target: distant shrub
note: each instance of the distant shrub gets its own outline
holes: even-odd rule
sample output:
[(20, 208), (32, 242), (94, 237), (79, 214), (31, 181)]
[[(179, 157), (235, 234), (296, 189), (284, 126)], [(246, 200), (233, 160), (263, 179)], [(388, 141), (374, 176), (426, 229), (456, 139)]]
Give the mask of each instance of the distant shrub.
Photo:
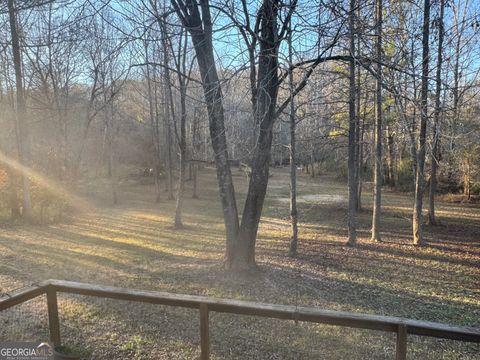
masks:
[(32, 202), (33, 221), (40, 223), (49, 223), (59, 221), (63, 216), (68, 205), (67, 200), (61, 195), (54, 193), (54, 192), (38, 186), (36, 184), (32, 184), (31, 192)]
[[(31, 186), (30, 191), (32, 207), (31, 221), (35, 223), (50, 223), (60, 220), (67, 207), (67, 202), (62, 195), (57, 194), (52, 191), (40, 186), (31, 180)], [(12, 208), (16, 208), (20, 213), (22, 206), (22, 178), (17, 174), (8, 173), (5, 169), (0, 168), (0, 222), (9, 222), (17, 220), (15, 215), (20, 215), (12, 213)]]
[(409, 192), (414, 190), (413, 165), (412, 158), (406, 157), (399, 162), (397, 171), (398, 177), (397, 184), (397, 190), (405, 192)]
[(342, 161), (339, 161), (331, 156), (324, 161), (324, 168), (326, 172), (333, 174), (339, 179), (347, 180), (348, 176), (348, 168), (346, 162)]
[(480, 182), (476, 182), (471, 185), (471, 194), (474, 195), (480, 195)]
[(461, 178), (458, 171), (448, 166), (446, 162), (441, 162), (440, 164), (437, 182), (437, 192), (441, 194), (451, 193), (454, 194), (458, 193), (462, 191), (462, 187)]

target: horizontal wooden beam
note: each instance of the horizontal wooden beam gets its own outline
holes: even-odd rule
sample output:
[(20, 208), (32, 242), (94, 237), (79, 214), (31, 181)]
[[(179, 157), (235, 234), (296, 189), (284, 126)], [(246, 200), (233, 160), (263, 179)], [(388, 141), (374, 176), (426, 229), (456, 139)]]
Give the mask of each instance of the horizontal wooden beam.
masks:
[(397, 332), (400, 326), (405, 326), (409, 334), (480, 343), (480, 329), (457, 327), (439, 323), (384, 316), (327, 310), (309, 307), (301, 307), (225, 299), (152, 291), (138, 290), (58, 280), (47, 280), (48, 285), (54, 287), (56, 291), (91, 296), (157, 304), (180, 307), (198, 309), (202, 304), (207, 305), (209, 311), (281, 319), (293, 320), (318, 323), (348, 327), (376, 330), (391, 332)]
[(7, 293), (0, 297), (0, 312), (14, 306), (20, 304), (37, 297), (45, 293), (48, 285), (47, 282), (42, 282), (41, 284), (29, 286), (13, 292), (11, 294)]

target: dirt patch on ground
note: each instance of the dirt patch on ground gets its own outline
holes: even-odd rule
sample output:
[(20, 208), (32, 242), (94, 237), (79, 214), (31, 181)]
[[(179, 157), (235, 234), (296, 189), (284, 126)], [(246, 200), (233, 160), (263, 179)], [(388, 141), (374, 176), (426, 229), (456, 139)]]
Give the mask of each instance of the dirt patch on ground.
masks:
[[(331, 204), (339, 204), (344, 203), (348, 200), (344, 195), (340, 195), (318, 194), (312, 194), (308, 195), (303, 195), (297, 196), (297, 203), (314, 204), (324, 204), (322, 205)], [(289, 203), (291, 198), (276, 198), (277, 201), (284, 203)]]

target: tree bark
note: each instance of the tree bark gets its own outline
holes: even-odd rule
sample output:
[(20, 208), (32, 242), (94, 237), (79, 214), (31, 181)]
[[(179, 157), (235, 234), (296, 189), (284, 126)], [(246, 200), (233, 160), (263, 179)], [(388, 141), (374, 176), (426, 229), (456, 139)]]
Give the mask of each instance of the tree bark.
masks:
[[(186, 129), (187, 111), (186, 106), (187, 86), (185, 77), (186, 75), (186, 66), (185, 66), (187, 46), (187, 38), (185, 35), (185, 41), (183, 44), (183, 49), (180, 49), (178, 58), (176, 62), (180, 94), (180, 130), (179, 145), (180, 159), (180, 170), (178, 182), (176, 204), (174, 225), (176, 229), (183, 227), (182, 218), (182, 213), (185, 189), (187, 157)], [(182, 41), (180, 38), (180, 46), (182, 46)], [(183, 32), (179, 37), (183, 38)]]
[(435, 109), (434, 114), (433, 137), (431, 156), (431, 173), (429, 191), (429, 201), (428, 220), (429, 224), (434, 225), (436, 224), (435, 208), (435, 195), (437, 184), (437, 169), (439, 160), (438, 156), (438, 152), (440, 137), (440, 126), (441, 100), (441, 93), (442, 89), (441, 82), (443, 59), (444, 20), (443, 22), (444, 12), (444, 0), (440, 0), (440, 9), (438, 23), (438, 45), (436, 77)]
[(279, 44), (277, 30), (278, 0), (264, 0), (259, 15), (261, 19), (260, 23), (257, 89), (257, 106), (254, 114), (255, 122), (259, 127), (258, 138), (251, 167), (251, 174), (239, 232), (235, 262), (235, 266), (241, 268), (251, 268), (256, 266), (255, 259), (255, 246), (259, 223), (268, 184), (272, 142), (273, 136), (273, 125), (276, 113), (278, 82), (278, 48)]
[(418, 143), (419, 147), (417, 153), (417, 169), (415, 189), (415, 200), (413, 214), (413, 243), (416, 245), (423, 245), (424, 241), (422, 225), (422, 210), (424, 190), (424, 170), (426, 149), (425, 147), (428, 116), (428, 86), (429, 64), (429, 44), (430, 0), (424, 0), (424, 12), (422, 44), (422, 72), (421, 95), (421, 113), (419, 139)]
[(386, 134), (388, 158), (387, 163), (388, 161), (388, 181), (389, 185), (393, 188), (395, 188), (396, 184), (395, 179), (395, 153), (394, 148), (395, 136), (391, 129), (391, 127), (388, 123), (386, 126)]
[[(147, 91), (149, 107), (149, 112), (151, 128), (152, 143), (154, 148), (154, 175), (156, 198), (156, 202), (160, 201), (160, 158), (160, 145), (158, 129), (157, 99), (156, 83), (152, 80), (152, 75), (150, 71), (148, 46), (148, 43), (145, 43), (145, 55), (147, 63), (146, 68)], [(155, 88), (152, 92), (152, 81)], [(152, 70), (155, 72), (155, 69)]]
[(169, 60), (167, 40), (167, 31), (165, 23), (161, 20), (160, 24), (161, 32), (161, 39), (163, 51), (163, 62), (164, 68), (163, 72), (164, 78), (164, 129), (166, 145), (166, 154), (167, 190), (168, 194), (167, 196), (168, 200), (174, 200), (173, 189), (173, 171), (172, 148), (173, 144), (172, 139), (171, 121), (175, 119), (175, 114), (171, 80), (169, 68)]
[(209, 126), (212, 145), (214, 152), (218, 181), (226, 231), (226, 242), (225, 265), (228, 269), (232, 266), (235, 255), (235, 245), (239, 227), (238, 214), (236, 203), (234, 186), (230, 167), (225, 130), (224, 120), (225, 120), (221, 87), (216, 68), (211, 37), (204, 33), (199, 33), (193, 32), (192, 38), (202, 79), (202, 83), (209, 117)]
[[(356, 122), (355, 127), (356, 131), (355, 138), (355, 177), (356, 197), (355, 206), (357, 212), (361, 210), (361, 187), (363, 155), (363, 124), (362, 126), (362, 130), (360, 126), (361, 118), (360, 114), (361, 110), (361, 67), (356, 65), (356, 82), (355, 109), (356, 114), (355, 118)], [(361, 56), (360, 45), (360, 36), (357, 36), (356, 47), (356, 52), (357, 56)], [(356, 5), (356, 10), (357, 22), (360, 17), (360, 7)]]
[[(15, 74), (16, 94), (16, 118), (18, 126), (18, 141), (19, 159), (21, 164), (26, 167), (30, 167), (30, 140), (28, 128), (26, 121), (26, 107), (25, 94), (23, 85), (22, 64), (17, 19), (14, 0), (8, 0), (7, 4), (9, 16), (10, 29), (12, 41), (12, 50)], [(22, 177), (23, 200), (22, 203), (22, 216), (27, 219), (30, 219), (32, 215), (32, 209), (30, 189), (30, 181), (28, 175), (23, 172)]]
[[(197, 108), (195, 108), (194, 113), (193, 123), (192, 136), (192, 148), (193, 158), (199, 155), (199, 147), (200, 141), (199, 136), (198, 121)], [(195, 162), (191, 165), (193, 166), (192, 171), (192, 198), (198, 199), (197, 185), (198, 181), (198, 166)]]
[[(348, 104), (349, 112), (348, 149), (348, 188), (349, 192), (348, 211), (348, 238), (347, 245), (354, 245), (356, 242), (356, 211), (357, 207), (356, 203), (357, 197), (356, 175), (357, 171), (356, 166), (356, 161), (357, 125), (355, 99), (356, 101), (356, 80), (355, 61), (353, 60), (349, 62), (349, 100)], [(350, 54), (355, 57), (355, 15), (356, 0), (350, 0), (349, 21), (349, 32)]]
[(376, 58), (379, 60), (376, 65), (376, 87), (375, 100), (376, 108), (375, 117), (374, 140), (375, 147), (374, 156), (374, 193), (371, 237), (372, 241), (381, 241), (380, 230), (381, 206), (382, 169), (382, 122), (383, 118), (382, 103), (382, 67), (380, 63), (382, 62), (382, 17), (383, 5), (382, 0), (376, 0)]
[[(225, 134), (223, 105), (221, 90), (213, 56), (212, 31), (209, 0), (202, 0), (198, 3), (192, 0), (171, 0), (175, 10), (191, 34), (200, 70), (209, 116), (211, 137), (217, 166), (217, 171), (227, 233), (227, 245), (225, 263), (227, 268), (244, 269), (255, 268), (255, 247), (257, 231), (267, 189), (273, 132), (273, 124), (276, 117), (277, 90), (279, 85), (278, 76), (278, 48), (280, 43), (277, 25), (278, 10), (280, 6), (279, 0), (264, 0), (258, 14), (258, 32), (256, 36), (259, 40), (258, 68), (256, 105), (254, 109), (255, 128), (258, 128), (258, 136), (251, 167), (251, 174), (241, 223), (239, 226), (234, 191), (228, 157)], [(295, 9), (294, 4), (289, 11)]]
[[(235, 258), (235, 251), (239, 226), (238, 213), (236, 203), (234, 186), (229, 161), (225, 127), (225, 119), (221, 86), (217, 72), (213, 50), (212, 35), (212, 24), (209, 4), (207, 0), (201, 0), (199, 5), (195, 2), (188, 0), (188, 12), (186, 3), (179, 0), (172, 0), (172, 4), (177, 14), (191, 35), (202, 81), (203, 90), (208, 112), (210, 134), (215, 158), (217, 176), (226, 232), (226, 241), (225, 264), (226, 268), (231, 268)], [(200, 10), (198, 6), (202, 7), (200, 16)]]
[[(290, 126), (289, 130), (290, 136), (290, 153), (289, 151), (290, 159), (290, 214), (292, 235), (290, 245), (289, 256), (293, 257), (296, 256), (298, 244), (298, 219), (297, 202), (296, 167), (296, 139), (295, 137), (296, 125), (295, 102), (293, 96), (294, 89), (293, 78), (293, 72), (289, 72), (289, 89), (291, 98), (290, 105), (290, 112), (289, 116)], [(288, 47), (289, 65), (291, 66), (293, 62), (292, 35), (291, 20), (289, 24), (288, 43)]]

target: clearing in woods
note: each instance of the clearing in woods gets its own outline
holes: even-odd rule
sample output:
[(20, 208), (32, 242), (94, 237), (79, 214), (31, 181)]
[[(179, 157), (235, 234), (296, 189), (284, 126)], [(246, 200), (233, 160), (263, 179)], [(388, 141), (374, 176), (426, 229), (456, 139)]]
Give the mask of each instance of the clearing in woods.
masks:
[[(111, 207), (108, 187), (98, 185), (89, 190), (90, 209), (67, 216), (65, 222), (48, 225), (19, 225), (0, 229), (0, 291), (5, 292), (49, 278), (71, 280), (118, 286), (285, 304), (293, 304), (436, 321), (465, 326), (480, 327), (480, 206), (438, 202), (439, 227), (426, 227), (427, 247), (418, 248), (411, 246), (411, 196), (385, 191), (383, 198), (382, 243), (370, 243), (371, 196), (369, 190), (364, 191), (363, 210), (359, 215), (359, 245), (354, 248), (346, 247), (346, 185), (337, 179), (325, 176), (314, 178), (301, 174), (298, 185), (300, 229), (298, 258), (288, 258), (289, 234), (288, 200), (289, 188), (287, 169), (273, 169), (258, 240), (257, 260), (260, 269), (255, 273), (236, 275), (223, 271), (221, 264), (224, 248), (224, 230), (214, 171), (205, 168), (200, 175), (200, 200), (186, 199), (184, 221), (186, 228), (173, 230), (174, 201), (163, 200), (155, 205), (153, 186), (126, 181), (119, 188), (119, 206)], [(199, 356), (198, 311), (75, 296), (59, 295), (62, 342), (87, 356), (98, 359), (191, 359)], [(212, 313), (210, 322), (212, 359), (394, 359), (395, 335), (379, 332)], [(48, 332), (45, 300), (39, 299), (0, 313), (0, 339), (46, 339)], [(410, 336), (408, 357), (412, 359), (480, 359), (480, 345)], [(236, 170), (234, 178), (241, 199), (245, 194), (246, 180), (244, 173)], [(192, 190), (187, 182), (187, 193)]]

